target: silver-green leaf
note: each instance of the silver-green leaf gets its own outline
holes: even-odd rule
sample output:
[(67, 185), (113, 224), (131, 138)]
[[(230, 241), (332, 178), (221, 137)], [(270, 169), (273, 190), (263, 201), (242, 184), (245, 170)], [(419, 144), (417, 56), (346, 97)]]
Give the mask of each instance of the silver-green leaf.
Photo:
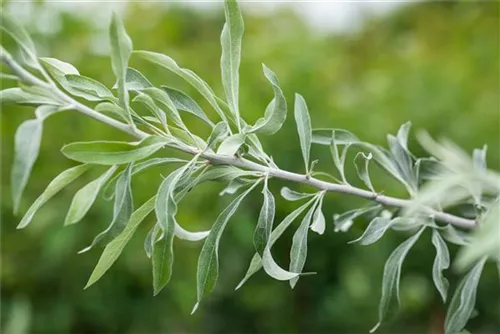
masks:
[(463, 329), (470, 318), (473, 312), (475, 304), (477, 288), (486, 259), (487, 258), (483, 258), (466, 274), (457, 287), (450, 303), (445, 320), (445, 334), (451, 334), (458, 333)]
[(88, 170), (90, 166), (86, 164), (83, 164), (66, 170), (61, 173), (55, 178), (51, 181), (45, 190), (35, 201), (28, 210), (17, 227), (18, 229), (26, 227), (31, 221), (33, 217), (37, 210), (61, 190), (80, 176), (86, 171)]
[(64, 225), (69, 225), (74, 224), (80, 221), (85, 215), (91, 207), (97, 197), (99, 192), (102, 187), (113, 174), (116, 170), (118, 166), (113, 166), (98, 178), (92, 181), (79, 190), (74, 196), (67, 214), (65, 220)]
[(219, 216), (213, 225), (200, 253), (197, 272), (197, 302), (194, 307), (192, 312), (195, 312), (204, 296), (212, 291), (218, 278), (219, 269), (218, 254), (219, 241), (227, 223), (237, 209), (244, 198), (257, 186), (259, 182), (255, 182), (252, 186), (241, 194), (228, 205)]
[(90, 101), (95, 101), (110, 100), (114, 102), (115, 98), (110, 90), (103, 84), (91, 78), (75, 74), (65, 74), (64, 77), (69, 88), (68, 90), (74, 95), (81, 97)]
[(269, 242), (273, 224), (274, 220), (275, 210), (275, 202), (274, 197), (268, 188), (268, 183), (266, 179), (262, 193), (263, 193), (263, 202), (258, 221), (254, 234), (254, 245), (256, 250), (258, 254), (262, 256), (265, 248)]
[(107, 165), (126, 164), (137, 160), (146, 158), (165, 146), (165, 139), (155, 136), (149, 136), (139, 142), (130, 143), (124, 142), (103, 141), (85, 142), (78, 142), (69, 144), (64, 146), (61, 151), (67, 158), (77, 161), (87, 163)]
[(99, 280), (109, 269), (119, 257), (125, 247), (132, 237), (139, 225), (154, 208), (156, 196), (147, 201), (132, 214), (128, 223), (124, 230), (113, 240), (106, 246), (84, 289), (89, 287)]
[(212, 121), (208, 117), (203, 110), (192, 98), (181, 91), (167, 86), (162, 85), (161, 88), (163, 90), (167, 93), (177, 109), (190, 113), (203, 121), (213, 127), (214, 125)]
[(367, 187), (370, 190), (375, 193), (375, 191), (370, 178), (369, 171), (369, 164), (372, 159), (373, 155), (369, 152), (367, 156), (362, 152), (358, 152), (355, 157), (354, 159), (354, 163), (358, 176), (363, 182)]
[(221, 57), (221, 72), (222, 82), (229, 107), (239, 125), (239, 109), (238, 105), (239, 85), (239, 70), (241, 54), (241, 47), (244, 28), (243, 18), (238, 3), (234, 0), (225, 0), (225, 23), (222, 30), (221, 39), (222, 52)]
[(294, 115), (297, 127), (300, 143), (302, 153), (304, 161), (306, 172), (307, 174), (309, 171), (310, 152), (311, 144), (312, 132), (311, 127), (311, 123), (308, 109), (304, 98), (300, 95), (296, 93), (295, 98)]
[(228, 137), (224, 139), (218, 148), (217, 153), (223, 155), (234, 156), (242, 145), (244, 144), (246, 138), (246, 134), (240, 133)]
[(359, 238), (349, 242), (350, 243), (354, 243), (358, 242), (362, 245), (369, 245), (374, 243), (378, 241), (384, 234), (391, 225), (391, 219), (386, 217), (375, 217), (370, 223), (364, 232)]
[(444, 302), (446, 302), (447, 294), (449, 286), (448, 280), (443, 276), (442, 271), (449, 268), (450, 264), (450, 257), (448, 249), (446, 244), (437, 229), (432, 229), (432, 242), (436, 250), (436, 256), (433, 265), (433, 279), (434, 283)]
[(399, 285), (402, 265), (409, 251), (420, 237), (425, 228), (425, 225), (416, 233), (398, 246), (391, 254), (385, 264), (382, 285), (382, 294), (379, 306), (379, 322), (369, 331), (372, 333), (378, 328), (383, 320), (393, 298), (395, 297), (399, 305)]

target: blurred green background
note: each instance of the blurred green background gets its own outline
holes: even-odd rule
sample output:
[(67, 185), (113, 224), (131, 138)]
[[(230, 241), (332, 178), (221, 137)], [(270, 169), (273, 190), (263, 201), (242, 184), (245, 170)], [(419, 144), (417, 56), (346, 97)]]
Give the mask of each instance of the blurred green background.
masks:
[[(27, 229), (15, 230), (19, 217), (13, 217), (9, 183), (14, 133), (19, 124), (33, 115), (32, 108), (2, 107), (1, 294), (2, 330), (20, 333), (366, 333), (376, 322), (384, 262), (395, 247), (407, 237), (404, 233), (390, 231), (379, 243), (367, 247), (346, 244), (360, 235), (367, 222), (360, 219), (348, 233), (333, 233), (332, 215), (365, 203), (359, 199), (330, 194), (323, 208), (328, 220), (327, 232), (322, 237), (310, 232), (307, 270), (319, 274), (302, 278), (293, 291), (286, 282), (277, 282), (260, 272), (236, 292), (234, 288), (245, 273), (253, 252), (252, 238), (262, 199), (258, 191), (248, 197), (230, 222), (222, 238), (220, 250), (220, 277), (215, 290), (194, 315), (189, 315), (196, 298), (196, 265), (201, 244), (175, 241), (174, 275), (169, 285), (153, 299), (151, 265), (143, 250), (143, 239), (154, 222), (152, 215), (145, 221), (112, 269), (94, 287), (82, 290), (102, 250), (76, 255), (111, 221), (112, 205), (101, 198), (79, 225), (61, 228), (72, 194), (103, 171), (99, 168), (81, 178), (44, 206)], [(241, 108), (243, 116), (252, 122), (262, 115), (273, 93), (261, 72), (262, 61), (277, 74), (289, 104), (289, 116), (284, 128), (272, 138), (261, 137), (264, 146), (281, 168), (301, 172), (303, 164), (291, 110), (294, 92), (300, 92), (308, 102), (314, 127), (347, 128), (365, 140), (383, 145), (387, 133), (395, 133), (402, 123), (410, 120), (416, 129), (426, 129), (435, 137), (448, 137), (468, 151), (488, 144), (488, 166), (498, 170), (500, 161), (499, 118), (499, 2), (437, 3), (409, 3), (386, 15), (366, 19), (361, 27), (347, 33), (316, 31), (293, 11), (285, 8), (266, 13), (248, 10), (253, 4), (244, 5), (246, 29), (241, 67)], [(223, 93), (219, 78), (220, 32), (223, 22), (222, 8), (212, 11), (172, 5), (129, 3), (123, 15), (135, 48), (165, 53), (202, 76), (222, 97)], [(98, 22), (102, 16), (97, 5), (94, 20), (83, 19), (76, 9), (53, 14), (43, 3), (36, 3), (33, 11), (59, 23), (59, 30), (32, 22), (28, 25), (42, 56), (55, 57), (74, 64), (83, 75), (92, 77), (112, 87), (114, 80), (106, 50), (106, 22)], [(431, 270), (435, 254), (427, 232), (410, 253), (404, 265), (401, 284), (401, 308), (384, 322), (379, 333), (441, 333), (446, 309), (432, 283)], [(58, 152), (62, 145), (73, 141), (107, 139), (130, 140), (125, 135), (74, 112), (65, 112), (46, 120), (40, 155), (25, 193), (22, 207), (25, 211), (55, 175), (74, 164)], [(223, 185), (209, 184), (196, 189), (180, 206), (179, 221), (190, 229), (208, 228), (231, 198), (217, 196)], [(500, 333), (500, 288), (495, 267), (488, 263), (480, 282), (476, 307), (479, 314), (468, 323), (472, 333)], [(133, 178), (136, 207), (151, 197), (166, 169), (157, 169)], [(133, 57), (130, 65), (143, 71), (153, 83), (171, 85), (192, 93), (192, 89), (168, 72)], [(287, 267), (292, 228), (273, 249), (280, 265)], [(386, 193), (404, 196), (403, 190), (389, 178), (376, 174), (376, 185)], [(315, 146), (311, 157), (320, 159), (321, 169), (335, 173), (327, 149)], [(284, 201), (277, 196), (277, 219), (281, 219), (297, 205)], [(193, 118), (185, 118), (189, 126), (206, 136), (208, 130)], [(15, 54), (15, 44), (4, 35), (2, 45)], [(459, 277), (450, 269), (446, 273), (454, 289)], [(410, 145), (417, 155), (425, 154), (412, 137)], [(276, 194), (284, 183), (275, 180), (271, 184)], [(355, 177), (353, 166), (349, 163), (348, 176)], [(2, 87), (9, 87), (12, 82), (2, 81)], [(213, 116), (206, 103), (198, 101)]]

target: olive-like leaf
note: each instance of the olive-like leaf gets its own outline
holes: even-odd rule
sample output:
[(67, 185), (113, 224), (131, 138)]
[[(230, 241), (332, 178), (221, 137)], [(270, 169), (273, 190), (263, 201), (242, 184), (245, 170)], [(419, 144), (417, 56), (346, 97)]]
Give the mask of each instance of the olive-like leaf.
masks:
[(358, 152), (355, 157), (354, 159), (354, 163), (358, 176), (368, 188), (370, 190), (375, 193), (375, 191), (370, 178), (369, 171), (369, 163), (372, 159), (373, 155), (369, 152), (367, 156), (362, 152)]
[[(270, 240), (268, 248), (269, 249), (268, 260), (270, 255), (270, 249), (278, 239), (297, 217), (308, 207), (317, 199), (313, 198), (303, 205), (295, 210), (283, 219), (283, 221), (275, 228), (271, 234)], [(263, 260), (258, 253), (255, 253), (251, 261), (248, 269), (244, 278), (240, 282), (235, 289), (239, 289), (245, 282), (263, 266)], [(274, 264), (270, 263), (269, 268), (273, 271)], [(269, 275), (273, 277), (271, 273), (268, 272)], [(284, 279), (287, 280), (292, 277)]]
[(378, 241), (383, 235), (391, 225), (391, 219), (386, 217), (375, 217), (370, 223), (362, 235), (357, 239), (351, 241), (348, 243), (354, 243), (358, 242), (362, 245), (369, 245), (374, 243)]
[(167, 93), (177, 109), (190, 113), (203, 121), (213, 127), (214, 123), (210, 120), (203, 110), (192, 98), (181, 91), (167, 86), (162, 85), (161, 88), (163, 90)]
[(224, 139), (218, 148), (217, 153), (218, 154), (232, 156), (236, 154), (236, 153), (243, 144), (245, 142), (246, 136), (245, 134), (241, 133), (237, 134), (235, 134)]
[(163, 54), (147, 51), (135, 51), (132, 53), (138, 55), (146, 60), (161, 66), (176, 74), (185, 80), (201, 93), (201, 94), (217, 112), (223, 121), (227, 122), (228, 119), (225, 113), (220, 107), (214, 92), (208, 85), (208, 84), (192, 71), (181, 67), (171, 58)]
[[(290, 252), (290, 262), (289, 271), (295, 273), (302, 273), (303, 268), (305, 264), (307, 255), (307, 241), (308, 231), (317, 205), (317, 201), (309, 210), (303, 219), (300, 225), (294, 234), (293, 239), (292, 246)], [(290, 285), (293, 289), (300, 277), (295, 277), (290, 280)]]
[(355, 219), (363, 215), (368, 214), (372, 214), (377, 212), (381, 210), (381, 205), (373, 205), (375, 206), (370, 206), (363, 208), (355, 209), (345, 212), (341, 214), (334, 214), (333, 219), (334, 220), (335, 232), (341, 231), (344, 232), (348, 231), (352, 225)]
[(150, 96), (154, 100), (155, 104), (159, 107), (165, 112), (167, 113), (167, 119), (172, 120), (175, 125), (189, 133), (188, 129), (186, 128), (175, 105), (168, 94), (165, 91), (155, 87), (148, 87), (150, 88), (143, 89), (142, 92)]
[(226, 123), (222, 122), (218, 122), (213, 129), (207, 141), (207, 145), (206, 150), (212, 149), (218, 142), (224, 139), (228, 135), (229, 131), (229, 127)]
[(111, 63), (113, 71), (117, 79), (117, 83), (119, 106), (125, 111), (125, 115), (131, 125), (133, 123), (129, 107), (129, 96), (126, 84), (126, 76), (128, 63), (133, 49), (132, 41), (126, 32), (122, 21), (117, 14), (113, 12), (109, 29), (109, 34), (111, 49)]
[(321, 195), (317, 206), (315, 211), (313, 215), (312, 222), (310, 226), (310, 229), (315, 232), (321, 235), (323, 234), (326, 228), (326, 223), (324, 215), (322, 211), (322, 207), (324, 196), (325, 195)]
[(156, 120), (160, 122), (163, 126), (163, 127), (166, 131), (168, 128), (167, 121), (167, 117), (164, 111), (159, 108), (154, 101), (152, 97), (148, 95), (143, 93), (140, 93), (131, 101), (134, 102), (140, 103), (145, 106), (148, 111), (153, 115), (155, 116)]
[(238, 105), (239, 85), (239, 69), (240, 63), (242, 38), (244, 31), (244, 27), (243, 18), (238, 3), (234, 0), (226, 0), (224, 8), (225, 10), (225, 23), (222, 30), (221, 39), (222, 52), (220, 61), (222, 82), (227, 100), (228, 105), (237, 122), (239, 122), (239, 109)]
[(28, 92), (18, 87), (8, 88), (0, 91), (0, 104), (8, 104), (31, 105), (59, 105), (62, 103), (55, 99), (45, 95), (37, 94), (32, 92)]
[(27, 184), (31, 171), (38, 156), (42, 137), (43, 121), (38, 119), (24, 121), (18, 128), (15, 135), (14, 154), (14, 161), (11, 174), (11, 182), (14, 214), (18, 213), (23, 192)]
[(301, 95), (297, 94), (296, 93), (295, 98), (294, 115), (297, 127), (297, 131), (299, 136), (300, 144), (305, 166), (306, 172), (307, 174), (309, 171), (310, 152), (311, 144), (311, 139), (312, 135), (311, 124), (309, 113), (306, 103), (304, 99)]
[(195, 312), (204, 296), (212, 291), (218, 278), (219, 269), (218, 254), (219, 241), (227, 223), (239, 206), (242, 200), (261, 182), (257, 181), (249, 188), (241, 194), (228, 205), (218, 217), (216, 221), (213, 225), (200, 253), (197, 271), (197, 302), (194, 307), (192, 313)]
[(19, 45), (24, 52), (29, 56), (31, 61), (37, 63), (36, 49), (34, 44), (29, 35), (22, 26), (18, 24), (14, 18), (7, 14), (5, 10), (2, 10), (0, 17), (0, 28), (10, 35)]
[(268, 183), (266, 178), (264, 185), (263, 192), (263, 202), (258, 221), (254, 234), (254, 245), (256, 250), (258, 254), (262, 256), (265, 248), (269, 242), (273, 224), (274, 220), (275, 210), (275, 202), (274, 197), (268, 188)]
[(72, 94), (76, 95), (78, 92), (75, 93), (72, 89), (72, 85), (71, 87), (64, 76), (70, 74), (76, 75), (80, 75), (79, 71), (72, 65), (68, 63), (62, 61), (55, 58), (44, 57), (39, 59), (41, 63), (53, 78), (65, 89)]
[(415, 178), (416, 174), (413, 169), (413, 163), (412, 158), (408, 150), (404, 148), (400, 140), (392, 135), (387, 135), (389, 146), (394, 161), (398, 169), (400, 177), (404, 179), (405, 183), (410, 186), (411, 190), (416, 191), (417, 189), (417, 182)]
[(18, 229), (26, 227), (31, 221), (34, 215), (39, 208), (49, 200), (56, 194), (70, 183), (80, 176), (86, 171), (88, 170), (90, 166), (86, 164), (83, 164), (66, 170), (61, 173), (55, 178), (51, 181), (45, 190), (35, 201), (28, 210), (17, 227)]
[(130, 143), (124, 142), (105, 141), (83, 142), (76, 142), (64, 146), (61, 151), (66, 157), (73, 160), (86, 163), (106, 165), (125, 164), (148, 157), (160, 149), (165, 146), (166, 142), (163, 138), (155, 136), (149, 136), (139, 142)]
[(116, 170), (118, 166), (112, 166), (108, 171), (103, 174), (98, 178), (92, 181), (79, 190), (74, 196), (67, 214), (65, 220), (64, 225), (69, 225), (74, 224), (80, 221), (85, 215), (91, 207), (97, 197), (99, 192), (102, 187), (113, 174)]
[(446, 244), (440, 235), (439, 231), (437, 229), (433, 229), (432, 234), (432, 242), (436, 250), (436, 256), (433, 265), (433, 279), (434, 283), (444, 302), (446, 302), (447, 294), (449, 286), (448, 280), (443, 276), (442, 271), (449, 268), (450, 262), (450, 257), (448, 249)]
[(391, 254), (385, 264), (382, 285), (382, 294), (379, 306), (379, 322), (369, 331), (372, 333), (379, 327), (394, 297), (395, 297), (399, 305), (399, 285), (402, 265), (409, 251), (420, 237), (425, 228), (425, 225), (416, 233), (398, 246)]
[[(151, 83), (141, 72), (136, 69), (127, 66), (125, 77), (125, 86), (127, 90), (132, 91), (139, 91), (146, 88), (153, 87)], [(113, 89), (118, 89), (118, 79), (112, 88)]]
[(448, 334), (459, 333), (465, 326), (468, 320), (470, 319), (474, 309), (476, 297), (477, 288), (486, 259), (487, 258), (483, 258), (466, 274), (457, 287), (448, 308), (445, 320), (445, 333)]
[(130, 163), (127, 167), (116, 183), (115, 190), (115, 198), (113, 210), (113, 219), (106, 229), (97, 235), (89, 246), (80, 251), (79, 254), (89, 251), (92, 248), (99, 243), (107, 244), (124, 230), (134, 210), (133, 205), (133, 199), (131, 187), (131, 174), (133, 163)]
[(127, 244), (133, 236), (139, 225), (154, 208), (156, 196), (154, 196), (137, 209), (130, 217), (130, 219), (124, 230), (113, 240), (106, 246), (84, 289), (89, 287), (99, 280), (110, 268), (118, 258)]
[(274, 134), (280, 130), (286, 119), (287, 113), (287, 107), (286, 100), (281, 89), (277, 78), (274, 72), (273, 72), (262, 63), (263, 71), (265, 76), (271, 84), (274, 92), (274, 97), (266, 109), (264, 117), (257, 120), (254, 126), (246, 130), (247, 133), (261, 133), (269, 135)]
[(335, 140), (335, 132), (333, 131), (332, 130), (330, 149), (334, 164), (340, 175), (343, 183), (348, 184), (348, 183), (345, 176), (345, 162), (348, 150), (350, 146), (350, 144), (346, 144), (343, 149), (341, 155), (339, 155), (337, 142)]
[(352, 133), (346, 130), (333, 128), (332, 129), (324, 128), (317, 128), (312, 130), (312, 142), (316, 144), (331, 146), (332, 132), (334, 133), (334, 138), (337, 145), (342, 145), (351, 144), (355, 143), (360, 142), (359, 138)]
[(114, 102), (115, 98), (110, 90), (103, 84), (91, 78), (75, 74), (66, 74), (64, 77), (69, 88), (71, 88), (70, 92), (75, 95), (81, 97), (90, 101), (95, 101), (110, 100)]
[(315, 195), (314, 193), (302, 193), (289, 189), (291, 188), (286, 187), (282, 187), (280, 193), (283, 198), (289, 201), (296, 201), (311, 197)]

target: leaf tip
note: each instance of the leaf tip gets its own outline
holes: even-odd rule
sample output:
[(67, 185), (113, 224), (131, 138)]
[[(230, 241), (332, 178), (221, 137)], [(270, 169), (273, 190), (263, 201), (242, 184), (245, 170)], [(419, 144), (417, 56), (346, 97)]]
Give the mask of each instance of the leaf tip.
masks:
[(194, 306), (191, 312), (191, 316), (192, 315), (195, 313), (199, 306), (199, 302), (197, 302)]

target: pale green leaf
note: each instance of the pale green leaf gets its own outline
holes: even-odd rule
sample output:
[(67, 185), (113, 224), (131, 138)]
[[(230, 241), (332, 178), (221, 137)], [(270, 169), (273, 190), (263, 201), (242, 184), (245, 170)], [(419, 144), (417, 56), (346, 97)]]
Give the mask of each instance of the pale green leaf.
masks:
[(219, 242), (226, 225), (239, 206), (242, 201), (259, 183), (258, 181), (248, 189), (241, 194), (228, 205), (218, 217), (216, 221), (213, 225), (200, 253), (197, 272), (197, 302), (194, 307), (192, 312), (195, 312), (199, 304), (204, 296), (212, 291), (218, 278), (219, 269), (218, 256), (218, 252)]
[(355, 209), (345, 212), (341, 214), (334, 214), (333, 219), (334, 220), (335, 232), (341, 231), (344, 232), (348, 231), (352, 225), (355, 219), (363, 215), (367, 214), (367, 215), (376, 213), (381, 210), (381, 205), (376, 205), (374, 206), (370, 206), (363, 208)]
[(234, 180), (230, 181), (228, 185), (220, 192), (219, 191), (219, 196), (223, 196), (227, 194), (231, 194), (230, 195), (234, 194), (242, 187), (248, 185), (249, 182), (252, 182), (240, 179), (232, 179)]
[(34, 119), (23, 122), (18, 128), (15, 135), (14, 146), (14, 160), (11, 175), (11, 187), (12, 193), (14, 214), (18, 214), (23, 192), (27, 184), (31, 171), (38, 156), (42, 137), (43, 123), (41, 119)]
[(81, 97), (90, 101), (98, 101), (107, 100), (114, 101), (115, 98), (110, 90), (103, 84), (98, 81), (84, 76), (73, 74), (66, 74), (64, 77), (68, 86), (71, 89), (67, 91), (69, 91), (74, 95)]
[(465, 326), (467, 322), (470, 318), (473, 312), (475, 304), (477, 288), (486, 259), (487, 258), (483, 258), (466, 274), (457, 287), (448, 308), (445, 320), (445, 334), (452, 334), (460, 332)]
[(360, 141), (357, 136), (346, 130), (331, 128), (333, 129), (325, 128), (317, 128), (312, 130), (312, 142), (316, 144), (331, 146), (332, 132), (334, 133), (335, 138), (334, 138), (337, 145), (343, 145), (356, 143)]
[(301, 95), (297, 94), (296, 93), (295, 98), (294, 115), (297, 127), (298, 134), (299, 136), (301, 149), (304, 161), (306, 172), (307, 174), (309, 171), (310, 152), (311, 144), (311, 139), (312, 135), (311, 124), (309, 113), (306, 103), (304, 99)]
[(118, 258), (126, 245), (130, 240), (140, 224), (152, 210), (153, 212), (156, 196), (150, 199), (135, 211), (130, 217), (130, 219), (124, 230), (113, 240), (106, 246), (84, 289), (89, 287), (100, 279), (105, 274)]
[(117, 14), (113, 12), (109, 30), (109, 34), (111, 49), (111, 63), (113, 71), (117, 79), (117, 83), (119, 106), (125, 111), (125, 115), (131, 125), (133, 123), (129, 107), (129, 96), (126, 85), (126, 76), (128, 63), (132, 52), (133, 47), (131, 39), (127, 34), (123, 25), (123, 23)]
[(130, 143), (124, 142), (101, 141), (87, 142), (78, 142), (69, 144), (64, 146), (61, 151), (64, 155), (70, 159), (81, 162), (106, 165), (123, 164), (129, 163), (137, 160), (146, 158), (165, 146), (165, 139), (155, 136), (149, 136), (139, 142)]
[[(313, 198), (305, 204), (295, 210), (287, 216), (284, 219), (273, 231), (271, 234), (268, 250), (269, 248), (268, 260), (270, 260), (270, 250), (272, 246), (297, 217), (308, 207), (317, 199)], [(236, 290), (240, 288), (245, 282), (263, 266), (263, 259), (256, 252), (251, 261), (250, 265), (244, 278), (240, 282), (236, 288)], [(269, 264), (270, 272), (267, 273), (272, 277), (275, 278), (272, 274), (274, 266), (271, 261)], [(293, 278), (291, 277), (286, 280)]]
[(175, 125), (189, 133), (189, 132), (183, 122), (175, 105), (168, 94), (164, 91), (158, 88), (154, 87), (150, 87), (142, 90), (142, 92), (150, 96), (154, 101), (157, 106), (162, 110), (167, 113), (167, 120), (170, 119)]
[(192, 98), (181, 91), (167, 86), (162, 85), (161, 88), (163, 90), (167, 93), (177, 109), (188, 112), (202, 120), (208, 124), (213, 127), (214, 125), (212, 121), (208, 117), (203, 110)]
[(212, 131), (207, 141), (207, 145), (206, 150), (213, 149), (218, 142), (219, 142), (228, 136), (229, 130), (229, 126), (226, 124), (228, 123), (220, 122), (212, 129)]
[(286, 119), (287, 113), (287, 107), (286, 100), (280, 87), (276, 75), (268, 68), (263, 63), (263, 70), (264, 74), (272, 86), (274, 93), (274, 97), (266, 109), (264, 117), (261, 118), (256, 121), (255, 125), (245, 130), (248, 133), (261, 133), (270, 135), (274, 134), (280, 130)]
[(239, 122), (239, 108), (238, 104), (239, 86), (239, 70), (241, 54), (241, 47), (244, 28), (243, 18), (238, 3), (234, 0), (225, 0), (225, 23), (222, 30), (221, 39), (222, 52), (221, 57), (221, 72), (222, 82), (229, 107), (237, 122)]
[(96, 245), (100, 243), (107, 244), (124, 230), (134, 210), (133, 205), (133, 199), (131, 187), (131, 174), (133, 162), (127, 166), (127, 167), (116, 183), (115, 190), (115, 199), (113, 209), (113, 219), (106, 229), (97, 235), (92, 242), (91, 245), (80, 251), (79, 254), (86, 252), (93, 248)]
[(397, 167), (400, 177), (408, 184), (412, 191), (417, 191), (417, 182), (415, 178), (416, 174), (413, 169), (413, 163), (412, 158), (408, 151), (402, 145), (399, 139), (391, 135), (387, 135), (388, 144), (395, 163)]
[(384, 234), (391, 225), (391, 219), (384, 217), (375, 217), (370, 223), (362, 235), (358, 239), (348, 242), (350, 243), (354, 243), (358, 242), (362, 245), (369, 245), (374, 243), (378, 241)]
[(70, 64), (54, 58), (39, 58), (40, 62), (48, 72), (55, 80), (57, 82), (65, 89), (69, 92), (75, 95), (78, 94), (78, 91), (74, 92), (72, 86), (66, 81), (65, 75), (71, 74), (80, 76), (80, 74), (74, 66)]
[(36, 211), (56, 194), (70, 183), (80, 176), (86, 171), (88, 170), (90, 166), (86, 164), (83, 164), (66, 170), (61, 173), (55, 178), (51, 181), (45, 190), (36, 200), (31, 206), (26, 213), (17, 227), (18, 229), (26, 227), (31, 221)]
[(220, 107), (214, 92), (208, 85), (206, 82), (193, 72), (187, 69), (179, 67), (177, 63), (174, 60), (167, 56), (162, 54), (148, 51), (134, 51), (134, 53), (147, 60), (163, 67), (173, 72), (185, 80), (201, 93), (201, 94), (217, 112), (223, 121), (227, 122), (227, 118), (224, 112)]
[(20, 88), (16, 87), (12, 88), (8, 88), (0, 91), (0, 104), (9, 104), (32, 105), (59, 105), (62, 103), (55, 99), (45, 95), (36, 94), (31, 92), (27, 92)]
[(92, 181), (79, 190), (74, 196), (67, 214), (65, 220), (64, 225), (74, 224), (80, 221), (85, 215), (91, 207), (96, 199), (99, 192), (102, 187), (117, 169), (117, 166), (112, 166), (108, 171), (103, 174), (98, 178)]
[[(125, 77), (125, 86), (127, 90), (134, 91), (139, 91), (146, 88), (153, 87), (150, 81), (139, 71), (133, 68), (127, 66)], [(112, 88), (113, 89), (118, 89), (119, 83), (117, 78), (117, 80)]]
[(218, 148), (217, 153), (218, 154), (224, 155), (233, 156), (237, 153), (238, 149), (244, 144), (246, 138), (246, 134), (240, 133), (228, 137), (224, 139)]
[(432, 234), (432, 242), (436, 250), (436, 256), (433, 265), (433, 280), (436, 287), (442, 298), (444, 303), (446, 302), (447, 294), (449, 286), (448, 280), (443, 276), (442, 271), (448, 269), (450, 264), (450, 257), (448, 249), (446, 244), (440, 235), (439, 231), (437, 229), (433, 229)]
[(275, 202), (274, 197), (268, 188), (267, 177), (264, 184), (263, 192), (263, 202), (260, 213), (259, 218), (255, 230), (253, 240), (255, 249), (259, 255), (263, 256), (264, 250), (269, 242), (275, 215)]
[(375, 193), (375, 191), (373, 185), (372, 185), (369, 173), (369, 163), (373, 156), (370, 152), (367, 156), (362, 152), (358, 152), (355, 157), (354, 162), (355, 167), (359, 178), (360, 178), (367, 187), (370, 190)]
[(29, 35), (24, 29), (24, 28), (17, 23), (15, 19), (6, 13), (2, 9), (0, 17), (0, 28), (10, 35), (19, 45), (25, 53), (29, 56), (31, 61), (37, 63), (36, 49), (34, 44)]
[(54, 114), (68, 109), (63, 108), (60, 108), (56, 106), (50, 105), (40, 105), (35, 111), (35, 115), (38, 120), (43, 121)]
[(338, 145), (335, 140), (335, 132), (333, 131), (332, 130), (330, 149), (334, 164), (340, 175), (343, 183), (348, 184), (348, 183), (345, 176), (345, 162), (348, 150), (351, 144), (346, 144), (343, 149), (341, 155), (339, 155), (338, 149)]
[(292, 190), (287, 187), (282, 187), (280, 193), (283, 198), (289, 201), (296, 201), (311, 197), (315, 195), (314, 193), (302, 193)]
[(315, 211), (313, 215), (312, 222), (310, 226), (310, 229), (315, 232), (321, 235), (323, 234), (326, 228), (326, 223), (324, 215), (322, 211), (322, 207), (324, 195), (321, 195), (317, 206)]
[(392, 300), (395, 297), (399, 305), (399, 287), (402, 265), (409, 251), (420, 237), (425, 228), (425, 225), (416, 233), (398, 246), (391, 254), (385, 264), (382, 285), (382, 294), (379, 306), (379, 321), (370, 332), (374, 332), (380, 325), (383, 320)]
[(145, 106), (148, 111), (153, 115), (155, 116), (156, 120), (162, 124), (164, 129), (168, 131), (167, 118), (165, 112), (158, 107), (151, 96), (148, 95), (143, 93), (140, 93), (131, 101), (134, 102), (140, 103)]
[[(308, 231), (317, 205), (317, 201), (309, 210), (303, 219), (300, 225), (296, 231), (293, 237), (292, 246), (290, 252), (290, 262), (289, 271), (295, 273), (302, 273), (303, 268), (305, 264), (307, 255), (307, 241)], [(290, 280), (290, 285), (293, 289), (300, 277), (295, 277)]]

